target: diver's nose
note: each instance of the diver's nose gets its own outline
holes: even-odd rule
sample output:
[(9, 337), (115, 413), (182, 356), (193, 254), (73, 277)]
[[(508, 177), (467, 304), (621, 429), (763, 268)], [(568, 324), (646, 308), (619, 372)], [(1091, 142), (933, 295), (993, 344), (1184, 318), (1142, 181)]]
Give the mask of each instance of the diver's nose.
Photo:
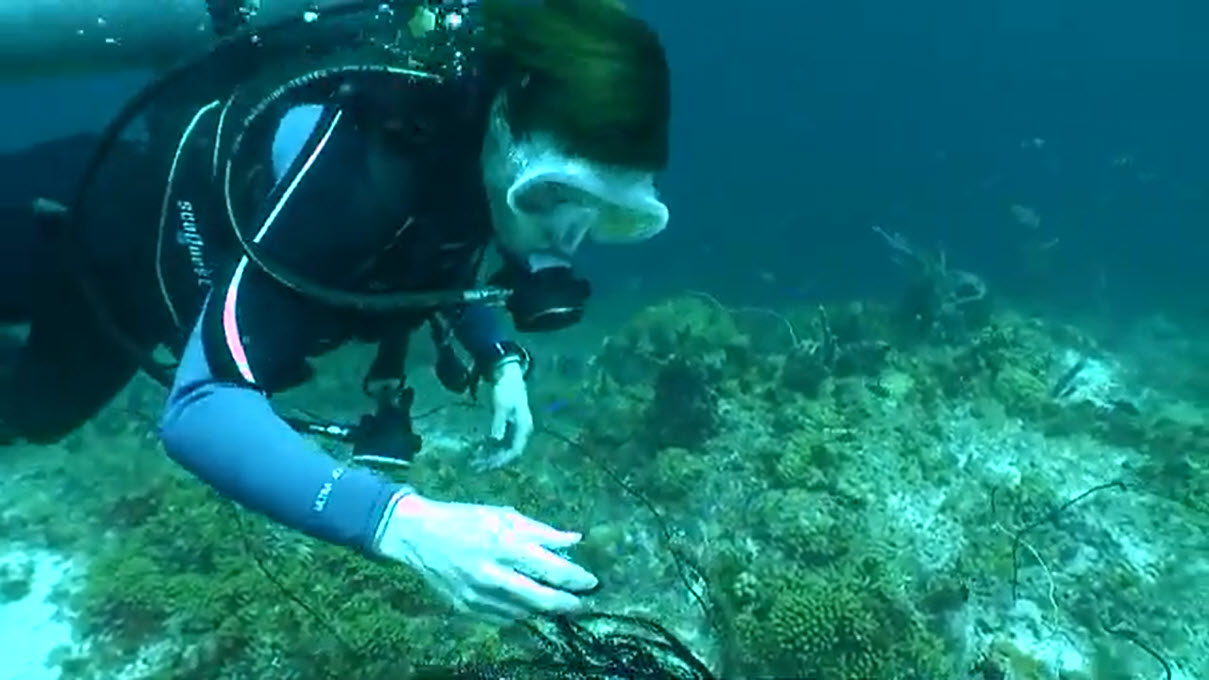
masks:
[(564, 219), (556, 226), (551, 235), (554, 248), (567, 256), (575, 252), (591, 230), (593, 223), (593, 212), (587, 208), (580, 208), (575, 210), (573, 214), (568, 215), (564, 212)]

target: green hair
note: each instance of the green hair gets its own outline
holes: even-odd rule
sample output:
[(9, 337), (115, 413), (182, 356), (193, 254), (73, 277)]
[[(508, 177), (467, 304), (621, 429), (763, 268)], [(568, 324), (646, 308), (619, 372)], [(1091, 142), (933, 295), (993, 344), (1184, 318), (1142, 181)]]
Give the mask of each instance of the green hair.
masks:
[(667, 165), (670, 107), (669, 72), (663, 47), (651, 27), (629, 13), (617, 0), (482, 0), (483, 14), (490, 44), (506, 61), (511, 76), (504, 86), (507, 120), (514, 134), (522, 138), (536, 131), (552, 133), (569, 147), (569, 151), (596, 161), (655, 171)]

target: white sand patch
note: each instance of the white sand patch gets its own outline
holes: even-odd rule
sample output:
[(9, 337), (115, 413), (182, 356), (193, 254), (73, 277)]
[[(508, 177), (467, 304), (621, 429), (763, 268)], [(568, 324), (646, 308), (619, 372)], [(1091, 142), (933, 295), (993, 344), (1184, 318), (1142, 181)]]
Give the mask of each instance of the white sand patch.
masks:
[(48, 657), (57, 648), (73, 645), (71, 625), (60, 614), (59, 607), (49, 601), (52, 591), (71, 574), (73, 566), (70, 560), (50, 552), (17, 550), (0, 557), (0, 569), (7, 575), (29, 573), (29, 591), (17, 600), (0, 604), (0, 680), (57, 680), (59, 673), (58, 668), (46, 666)]

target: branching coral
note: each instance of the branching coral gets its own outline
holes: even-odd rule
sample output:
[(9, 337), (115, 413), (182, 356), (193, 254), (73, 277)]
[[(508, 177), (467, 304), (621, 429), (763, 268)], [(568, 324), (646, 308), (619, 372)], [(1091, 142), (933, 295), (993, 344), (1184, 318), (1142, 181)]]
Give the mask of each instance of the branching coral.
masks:
[(786, 388), (815, 398), (827, 377), (846, 377), (858, 375), (875, 376), (885, 366), (891, 345), (879, 335), (878, 321), (862, 304), (842, 308), (835, 324), (826, 307), (818, 306), (815, 322), (815, 338), (798, 343), (786, 356), (780, 380)]
[(938, 677), (940, 670), (941, 641), (922, 626), (915, 613), (886, 586), (876, 564), (861, 563), (819, 571), (793, 569), (764, 586), (770, 591), (763, 609), (752, 609), (742, 614), (737, 625), (740, 637), (759, 659), (756, 672), (821, 680), (871, 680)]

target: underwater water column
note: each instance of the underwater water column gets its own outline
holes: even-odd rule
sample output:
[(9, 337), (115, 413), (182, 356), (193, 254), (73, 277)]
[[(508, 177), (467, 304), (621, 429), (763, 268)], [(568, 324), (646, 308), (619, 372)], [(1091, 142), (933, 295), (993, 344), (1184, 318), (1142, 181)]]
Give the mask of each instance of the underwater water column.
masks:
[(284, 18), (349, 3), (339, 0), (0, 0), (0, 82), (31, 79), (54, 75), (80, 75), (105, 73), (134, 68), (162, 68), (205, 50), (221, 35), (244, 23), (253, 26), (266, 25)]

